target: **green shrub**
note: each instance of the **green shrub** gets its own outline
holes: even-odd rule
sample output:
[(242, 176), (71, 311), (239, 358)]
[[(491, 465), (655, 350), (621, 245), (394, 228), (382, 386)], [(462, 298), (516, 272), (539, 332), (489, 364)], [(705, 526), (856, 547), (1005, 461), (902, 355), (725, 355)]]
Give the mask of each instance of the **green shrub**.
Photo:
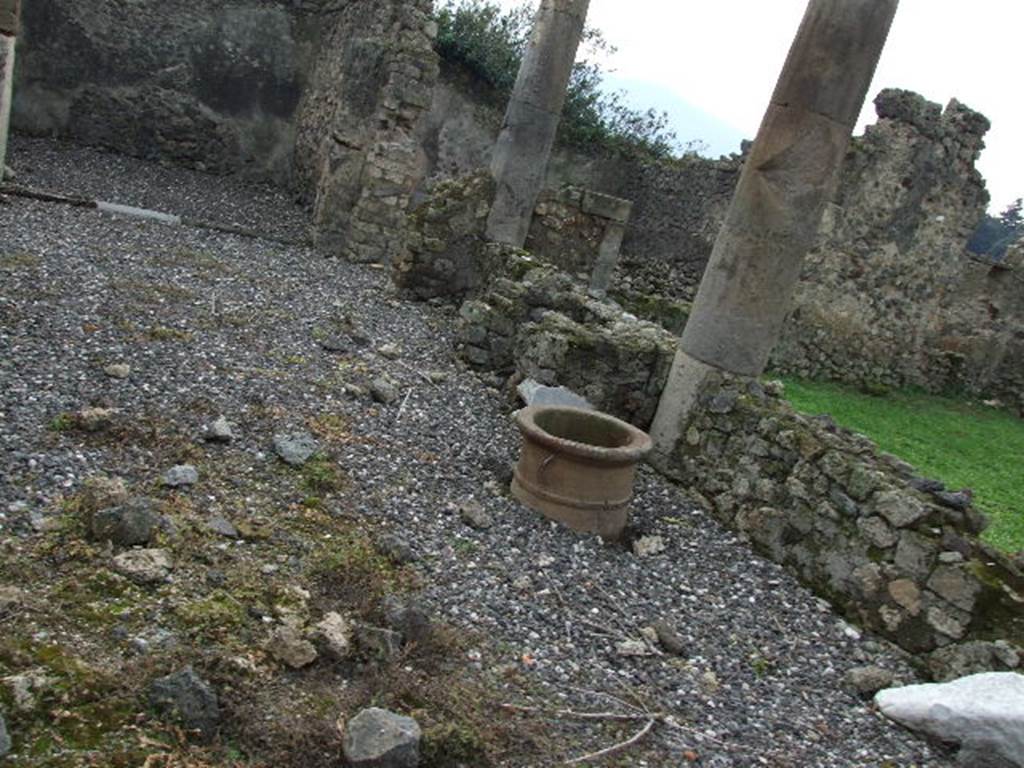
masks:
[[(667, 115), (650, 110), (638, 111), (624, 105), (622, 92), (611, 93), (602, 89), (604, 71), (598, 63), (585, 59), (575, 64), (559, 129), (559, 141), (586, 150), (612, 151), (623, 155), (667, 158), (680, 151), (679, 143), (673, 131), (669, 128)], [(532, 12), (527, 4), (505, 11), (490, 0), (442, 0), (436, 12), (438, 31), (435, 48), (445, 60), (462, 65), (495, 90), (497, 96), (504, 100), (512, 91), (528, 40), (532, 23)], [(614, 51), (598, 31), (587, 28), (582, 45), (593, 54)]]

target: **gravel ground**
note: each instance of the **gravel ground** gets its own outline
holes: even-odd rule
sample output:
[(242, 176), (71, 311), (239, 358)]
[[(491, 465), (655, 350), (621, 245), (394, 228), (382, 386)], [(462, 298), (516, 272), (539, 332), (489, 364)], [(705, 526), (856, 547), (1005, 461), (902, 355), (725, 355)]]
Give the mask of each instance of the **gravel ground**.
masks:
[[(516, 679), (504, 692), (517, 705), (622, 712), (627, 703), (670, 714), (678, 727), (661, 724), (623, 758), (622, 765), (789, 766), (946, 766), (950, 759), (887, 721), (840, 685), (847, 670), (870, 662), (889, 669), (907, 683), (915, 677), (900, 652), (851, 628), (774, 563), (764, 561), (685, 498), (680, 489), (648, 470), (641, 470), (634, 507), (635, 534), (662, 536), (667, 550), (646, 558), (548, 524), (508, 497), (505, 477), (518, 445), (509, 401), (494, 383), (461, 369), (453, 354), (453, 310), (397, 300), (383, 271), (321, 258), (309, 250), (200, 230), (118, 218), (91, 211), (18, 199), (0, 205), (0, 539), (9, 553), (48, 533), (58, 505), (94, 473), (118, 474), (137, 487), (155, 487), (173, 458), (142, 441), (99, 441), (48, 428), (60, 414), (95, 405), (115, 408), (130, 422), (171, 424), (180, 434), (196, 436), (220, 413), (235, 425), (236, 442), (217, 450), (195, 440), (201, 480), (189, 497), (196, 508), (241, 516), (281, 470), (270, 445), (275, 432), (329, 416), (344, 418), (346, 436), (330, 452), (351, 485), (328, 502), (374, 532), (391, 531), (407, 538), (416, 554), (423, 606), (470, 638), (466, 668)], [(15, 137), (9, 157), (21, 183), (293, 235), (304, 232), (305, 212), (279, 191), (70, 146)], [(658, 619), (676, 626), (686, 653), (623, 657), (616, 647)], [(364, 328), (371, 341), (340, 355), (322, 349), (322, 333), (347, 318)], [(558, 723), (566, 756), (612, 744), (601, 729)], [(354, 390), (383, 373), (398, 385), (399, 399), (383, 406)], [(471, 528), (459, 517), (458, 506), (473, 498), (495, 519), (487, 529)], [(269, 568), (284, 578), (301, 571), (300, 557)], [(131, 366), (128, 379), (108, 377), (102, 369), (116, 362)], [(383, 344), (398, 345), (396, 360), (375, 351)], [(550, 764), (511, 757), (508, 765)], [(420, 374), (443, 373), (434, 384)], [(644, 723), (617, 732), (624, 738)]]

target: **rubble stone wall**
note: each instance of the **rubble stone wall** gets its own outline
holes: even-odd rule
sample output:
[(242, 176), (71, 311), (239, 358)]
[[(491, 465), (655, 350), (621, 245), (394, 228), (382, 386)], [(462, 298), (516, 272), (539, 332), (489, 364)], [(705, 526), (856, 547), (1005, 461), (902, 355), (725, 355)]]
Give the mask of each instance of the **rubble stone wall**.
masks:
[[(947, 489), (939, 482), (920, 477), (910, 465), (879, 451), (871, 440), (836, 426), (828, 417), (803, 417), (780, 399), (781, 385), (722, 374), (708, 380), (687, 428), (669, 463), (670, 470), (721, 522), (748, 539), (763, 555), (783, 564), (860, 626), (887, 638), (919, 657), (935, 677), (1019, 666), (1024, 643), (1024, 576), (1017, 562), (979, 541), (986, 521), (972, 506), (970, 493)], [(574, 277), (528, 254), (508, 252), (502, 261), (506, 270), (460, 308), (460, 353), (473, 366), (569, 387), (600, 409), (645, 428), (650, 422), (677, 348), (675, 337), (657, 325), (634, 318), (613, 302), (592, 300)]]
[(431, 0), (380, 2), (351, 2), (335, 16), (320, 46), (298, 114), (295, 163), (304, 190), (312, 190), (314, 227), (318, 244), (328, 253), (343, 254), (354, 260), (387, 263), (404, 249), (406, 214), (412, 194), (428, 166), (419, 144), (418, 123), (427, 111), (438, 70), (437, 57), (432, 48), (437, 27), (431, 19)]
[(1024, 393), (1019, 384), (1024, 368), (1019, 346), (1024, 335), (1024, 301), (1018, 251), (1001, 264), (985, 263), (967, 254), (965, 246), (989, 199), (975, 165), (989, 121), (954, 100), (946, 109), (905, 91), (884, 91), (875, 102), (881, 120), (854, 143), (847, 160), (842, 185), (824, 220), (819, 245), (809, 256), (783, 339), (772, 358), (775, 369), (805, 376), (896, 386), (915, 385), (934, 391), (958, 389), (1004, 397), (1019, 407), (1024, 406)]
[(777, 388), (725, 375), (708, 383), (672, 463), (677, 478), (699, 493), (720, 521), (747, 537), (759, 551), (797, 573), (804, 581), (862, 626), (929, 660), (937, 677), (952, 660), (971, 660), (982, 668), (1000, 669), (1017, 666), (1024, 643), (1024, 575), (1010, 558), (980, 542), (978, 537), (985, 520), (971, 507), (969, 493), (947, 491), (941, 484), (917, 476), (912, 466), (881, 452), (869, 439), (837, 427), (828, 417), (811, 418), (798, 414), (778, 398)]
[(241, 171), (291, 187), (313, 204), (315, 237), (327, 252), (366, 261), (387, 261), (404, 245), (404, 217), (409, 198), (428, 166), (417, 135), (419, 120), (429, 107), (438, 68), (430, 0), (242, 0), (228, 4), (211, 0), (37, 0), (26, 5), (24, 42), (16, 87), (14, 126), (24, 132), (63, 136), (147, 158), (172, 160), (215, 172)]
[(23, 7), (23, 35), (15, 92), (14, 129), (37, 134), (63, 136), (147, 158), (168, 159), (219, 172), (241, 169), (282, 182), (290, 181), (295, 113), (314, 51), (315, 25), (305, 23), (291, 3), (244, 2), (227, 4), (205, 0), (75, 0), (34, 0)]

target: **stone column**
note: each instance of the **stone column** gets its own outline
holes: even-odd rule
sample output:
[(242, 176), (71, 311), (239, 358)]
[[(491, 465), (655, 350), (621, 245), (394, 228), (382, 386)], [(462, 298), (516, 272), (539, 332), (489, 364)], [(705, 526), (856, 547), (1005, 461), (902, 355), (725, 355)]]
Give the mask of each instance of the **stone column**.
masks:
[(778, 339), (806, 253), (814, 243), (824, 207), (834, 193), (842, 161), (896, 11), (899, 0), (811, 0), (767, 110), (706, 269), (651, 431), (655, 444), (655, 463), (666, 465), (687, 424), (689, 414), (700, 394), (702, 382), (715, 370), (752, 377), (761, 374)]
[(543, 182), (565, 100), (568, 84), (577, 50), (583, 31), (590, 0), (541, 0), (529, 42), (506, 113), (502, 129), (493, 153), (491, 171), (497, 185), (496, 196), (488, 219), (486, 233), (488, 239), (521, 248), (526, 240), (533, 211)]
[(11, 108), (12, 103), (15, 50), (16, 41), (19, 30), (20, 0), (0, 0), (0, 182), (2, 182), (4, 174)]

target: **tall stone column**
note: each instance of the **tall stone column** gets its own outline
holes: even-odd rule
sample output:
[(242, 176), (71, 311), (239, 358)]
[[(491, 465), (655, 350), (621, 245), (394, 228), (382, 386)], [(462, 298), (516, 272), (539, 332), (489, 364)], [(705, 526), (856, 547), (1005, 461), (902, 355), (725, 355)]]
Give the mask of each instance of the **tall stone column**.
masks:
[(20, 8), (20, 0), (0, 0), (0, 181), (3, 180), (6, 156), (13, 91), (15, 48), (19, 28)]
[(506, 113), (502, 129), (493, 153), (491, 171), (497, 185), (495, 199), (488, 219), (486, 233), (490, 240), (520, 247), (525, 243), (533, 211), (543, 182), (565, 100), (567, 88), (576, 54), (583, 31), (590, 0), (541, 0), (529, 42)]
[(700, 395), (702, 384), (714, 371), (750, 376), (760, 375), (780, 334), (806, 253), (814, 244), (824, 207), (834, 193), (842, 162), (898, 5), (898, 0), (810, 0), (707, 266), (651, 430), (655, 445), (655, 463), (668, 467), (671, 454), (687, 428), (688, 418)]

